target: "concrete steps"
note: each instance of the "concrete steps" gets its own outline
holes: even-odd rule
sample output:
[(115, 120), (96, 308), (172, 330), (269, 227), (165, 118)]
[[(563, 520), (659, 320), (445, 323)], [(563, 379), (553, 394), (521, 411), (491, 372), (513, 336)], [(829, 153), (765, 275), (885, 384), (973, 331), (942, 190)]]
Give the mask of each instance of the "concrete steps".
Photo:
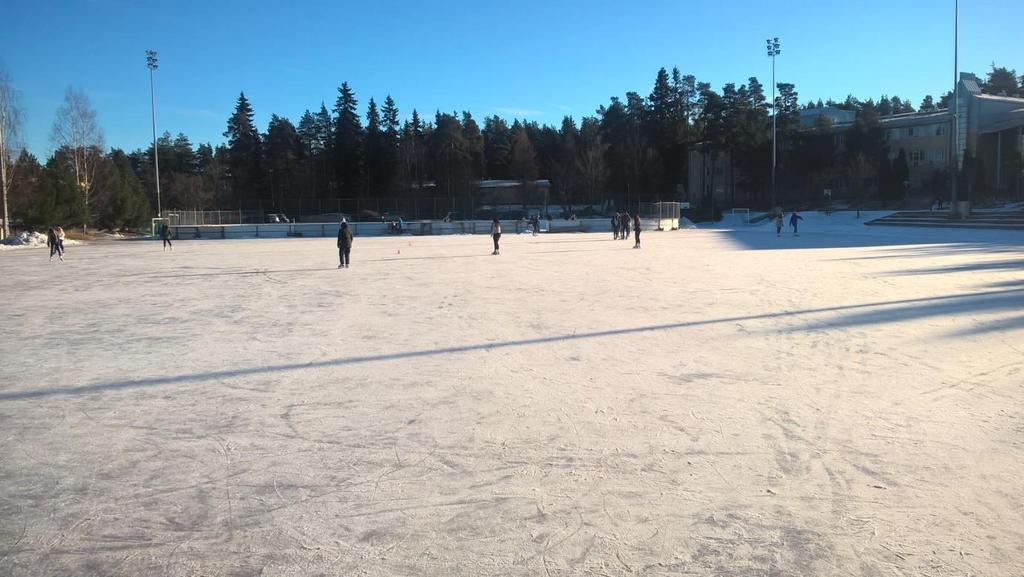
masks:
[(951, 220), (949, 211), (904, 211), (895, 213), (888, 216), (864, 223), (870, 226), (893, 226), (939, 228), (954, 228), (1008, 230), (1024, 230), (1024, 210), (993, 210), (991, 211), (976, 211), (965, 220)]

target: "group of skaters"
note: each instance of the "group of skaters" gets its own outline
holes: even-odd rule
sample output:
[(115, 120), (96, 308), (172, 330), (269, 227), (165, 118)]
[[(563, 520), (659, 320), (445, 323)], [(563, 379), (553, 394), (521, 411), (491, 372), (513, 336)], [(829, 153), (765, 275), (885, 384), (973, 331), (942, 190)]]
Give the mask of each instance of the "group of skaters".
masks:
[(63, 255), (65, 251), (64, 244), (66, 236), (65, 232), (61, 226), (47, 228), (47, 246), (50, 250), (49, 260), (51, 261), (56, 253), (60, 261), (63, 261)]
[[(799, 236), (798, 227), (798, 222), (804, 219), (795, 210), (793, 210), (789, 219), (789, 225), (793, 230), (794, 236)], [(777, 237), (781, 235), (784, 219), (784, 213), (780, 211), (773, 216), (773, 221), (776, 227)]]
[(641, 222), (639, 214), (630, 216), (628, 212), (617, 212), (611, 218), (611, 225), (613, 233), (613, 239), (618, 240), (624, 240), (629, 238), (631, 227), (633, 231), (635, 240), (634, 249), (642, 248), (640, 242)]

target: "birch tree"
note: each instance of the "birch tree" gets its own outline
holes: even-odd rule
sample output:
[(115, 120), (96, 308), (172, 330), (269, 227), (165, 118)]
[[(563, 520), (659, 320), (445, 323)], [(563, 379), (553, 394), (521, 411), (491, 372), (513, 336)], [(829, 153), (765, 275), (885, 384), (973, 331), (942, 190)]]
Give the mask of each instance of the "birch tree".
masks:
[(75, 183), (83, 203), (85, 225), (88, 225), (90, 210), (89, 204), (97, 166), (102, 155), (103, 143), (103, 134), (97, 123), (96, 114), (83, 91), (68, 87), (65, 92), (63, 104), (58, 108), (51, 135), (52, 142), (56, 149), (64, 149), (67, 153), (67, 157), (75, 176)]
[(0, 226), (0, 240), (10, 235), (10, 214), (8, 206), (8, 197), (16, 164), (15, 159), (22, 147), (20, 137), (21, 110), (18, 104), (18, 94), (11, 85), (9, 77), (4, 69), (0, 69), (0, 188), (2, 188), (2, 226)]

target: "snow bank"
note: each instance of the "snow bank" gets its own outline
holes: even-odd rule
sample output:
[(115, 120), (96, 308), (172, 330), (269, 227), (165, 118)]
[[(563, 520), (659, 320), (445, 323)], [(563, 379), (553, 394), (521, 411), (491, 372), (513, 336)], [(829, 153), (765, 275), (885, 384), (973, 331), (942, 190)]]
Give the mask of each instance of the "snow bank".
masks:
[[(4, 250), (20, 248), (39, 248), (47, 246), (47, 238), (46, 234), (32, 231), (23, 232), (0, 241), (0, 250)], [(78, 240), (65, 239), (64, 246), (75, 246), (81, 244)]]

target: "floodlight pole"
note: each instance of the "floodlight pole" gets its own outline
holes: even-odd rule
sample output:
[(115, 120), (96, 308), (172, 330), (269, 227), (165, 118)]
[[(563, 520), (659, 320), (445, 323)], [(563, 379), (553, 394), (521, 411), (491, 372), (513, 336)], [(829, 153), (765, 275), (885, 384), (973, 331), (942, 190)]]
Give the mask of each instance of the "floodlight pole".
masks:
[(959, 124), (958, 120), (959, 106), (958, 50), (959, 14), (959, 0), (955, 0), (954, 37), (954, 82), (953, 101), (952, 126), (951, 135), (953, 144), (952, 149), (952, 177), (950, 207), (950, 217), (954, 219), (958, 217), (957, 204), (958, 183), (960, 170), (959, 147)]
[(775, 57), (780, 54), (780, 44), (778, 36), (771, 39), (767, 39), (767, 51), (768, 55), (772, 60), (772, 161), (771, 184), (771, 211), (774, 212), (776, 203), (776, 182), (777, 160), (776, 143), (777, 127), (776, 123), (777, 109), (776, 92), (775, 69)]
[(159, 171), (158, 150), (155, 123), (155, 101), (154, 78), (154, 71), (158, 66), (156, 51), (150, 50), (146, 50), (147, 66), (150, 72), (151, 98), (152, 133), (153, 137), (154, 162), (158, 215), (158, 218), (162, 218), (161, 196), (160, 191)]

